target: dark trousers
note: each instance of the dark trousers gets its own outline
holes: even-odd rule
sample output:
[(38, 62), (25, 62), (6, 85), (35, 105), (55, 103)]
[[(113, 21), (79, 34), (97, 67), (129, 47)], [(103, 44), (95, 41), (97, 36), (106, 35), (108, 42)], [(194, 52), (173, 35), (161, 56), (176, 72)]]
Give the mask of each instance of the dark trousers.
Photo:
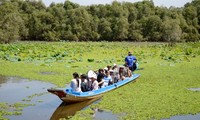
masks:
[(136, 67), (136, 63), (133, 63), (133, 66), (129, 67), (129, 68), (132, 72), (136, 70), (137, 66)]

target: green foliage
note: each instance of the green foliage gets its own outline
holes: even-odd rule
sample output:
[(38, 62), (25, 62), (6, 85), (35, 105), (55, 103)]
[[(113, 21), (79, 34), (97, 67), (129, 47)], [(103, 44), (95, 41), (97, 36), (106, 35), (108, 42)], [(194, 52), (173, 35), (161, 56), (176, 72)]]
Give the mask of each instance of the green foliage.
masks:
[[(160, 34), (161, 28), (160, 29), (162, 22), (163, 21), (159, 18), (161, 17), (155, 16), (149, 16), (148, 18), (144, 18), (142, 21), (142, 25), (144, 29), (143, 28), (143, 33), (144, 37), (148, 39), (149, 40), (154, 41), (161, 40), (161, 32)], [(171, 36), (170, 34), (169, 36)]]
[(81, 6), (68, 0), (63, 3), (53, 3), (47, 7), (41, 1), (29, 0), (22, 1), (20, 0), (3, 0), (0, 6), (0, 27), (0, 43), (10, 43), (18, 40), (47, 41), (100, 41), (104, 40), (109, 41), (159, 41), (172, 43), (175, 42), (194, 42), (200, 40), (199, 28), (200, 12), (199, 0), (195, 0), (190, 3), (187, 3), (183, 8), (169, 7), (171, 8), (161, 7), (155, 7), (153, 1), (144, 1), (132, 3), (130, 2), (123, 2), (113, 1), (111, 4), (101, 5)]
[(178, 22), (175, 20), (167, 20), (163, 22), (162, 25), (162, 33), (163, 31), (162, 38), (165, 40), (163, 41), (168, 41), (170, 45), (173, 45), (174, 42), (180, 42), (182, 33), (182, 31), (180, 27)]
[(10, 104), (10, 105), (7, 103), (2, 103), (1, 101), (0, 106), (0, 119), (2, 120), (6, 120), (8, 119), (3, 116), (14, 115), (21, 115), (22, 113), (23, 108), (27, 106), (33, 106), (30, 104), (26, 104), (18, 103)]
[[(187, 114), (194, 114), (200, 112), (199, 100), (200, 100), (199, 92), (195, 92), (187, 90), (189, 88), (199, 88), (200, 54), (200, 42), (192, 43), (179, 43), (170, 47), (166, 44), (162, 43), (144, 43), (122, 42), (41, 42), (18, 42), (11, 44), (0, 44), (0, 74), (7, 76), (18, 76), (25, 78), (50, 82), (60, 87), (66, 87), (64, 86), (72, 80), (72, 72), (85, 73), (89, 70), (97, 70), (106, 66), (116, 64), (120, 65), (124, 64), (124, 58), (127, 54), (128, 51), (133, 51), (133, 54), (137, 57), (140, 67), (145, 69), (136, 71), (136, 73), (142, 74), (141, 75), (137, 82), (128, 84), (111, 92), (105, 94), (100, 102), (91, 108), (98, 108), (111, 111), (116, 114), (121, 113), (125, 113), (122, 119), (130, 119), (134, 118), (138, 120), (147, 119), (157, 119), (166, 118), (174, 115)], [(22, 109), (25, 105), (17, 104), (9, 105), (5, 103), (0, 103), (0, 115), (1, 120), (3, 115), (20, 114)], [(90, 108), (79, 112), (71, 119), (92, 119), (91, 114), (95, 114)], [(39, 94), (33, 94), (22, 100), (24, 102), (30, 102), (35, 97), (43, 95), (46, 93)], [(9, 107), (17, 109), (16, 113), (8, 113)]]
[(23, 24), (24, 26), (23, 22), (24, 22), (21, 17), (18, 13), (12, 13), (5, 15), (3, 21), (1, 21), (0, 30), (0, 42), (3, 43), (9, 43), (15, 41), (20, 40), (20, 35), (21, 31), (20, 30), (24, 31), (23, 30), (24, 27)]
[(88, 62), (94, 62), (94, 59), (88, 59)]

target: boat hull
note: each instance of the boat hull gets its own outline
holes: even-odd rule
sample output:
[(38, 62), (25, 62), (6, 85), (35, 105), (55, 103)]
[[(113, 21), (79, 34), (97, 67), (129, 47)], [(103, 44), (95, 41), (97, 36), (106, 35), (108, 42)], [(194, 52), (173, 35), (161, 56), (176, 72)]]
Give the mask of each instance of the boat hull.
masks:
[(93, 99), (97, 99), (103, 96), (104, 95), (100, 94), (98, 95), (86, 97), (82, 97), (70, 95), (66, 95), (65, 97), (59, 98), (63, 101), (69, 103), (73, 103), (85, 101)]
[(70, 88), (68, 89), (65, 90), (67, 91), (62, 90), (58, 90), (48, 89), (48, 92), (52, 93), (58, 96), (61, 100), (65, 102), (72, 103), (80, 102), (93, 99), (102, 97), (105, 92), (108, 92), (124, 85), (131, 82), (135, 82), (137, 78), (139, 78), (140, 75), (138, 74), (134, 74), (132, 77), (128, 78), (124, 79), (126, 80), (121, 81), (100, 89), (86, 92), (77, 93), (73, 92)]
[(66, 94), (67, 93), (63, 90), (51, 89), (47, 89), (47, 91), (58, 96), (63, 102), (72, 103), (80, 102), (93, 99), (97, 99), (103, 96), (103, 94), (96, 95), (92, 96), (87, 96), (89, 97), (84, 96), (84, 97), (72, 95)]

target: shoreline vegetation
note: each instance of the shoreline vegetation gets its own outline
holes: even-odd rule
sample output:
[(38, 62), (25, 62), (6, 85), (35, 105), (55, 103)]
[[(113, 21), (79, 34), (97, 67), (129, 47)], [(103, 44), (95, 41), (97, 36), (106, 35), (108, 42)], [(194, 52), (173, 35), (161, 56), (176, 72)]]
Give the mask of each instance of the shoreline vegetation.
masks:
[(171, 7), (155, 6), (152, 0), (146, 0), (138, 2), (122, 2), (114, 1), (110, 4), (104, 4), (86, 6), (82, 6), (67, 0), (63, 3), (52, 3), (47, 8), (41, 0), (1, 0), (0, 5), (0, 43), (10, 43), (18, 40), (25, 41), (29, 40), (32, 41), (36, 40), (43, 41), (103, 41), (101, 40), (110, 41), (130, 41), (145, 42), (143, 41), (152, 42), (167, 42), (171, 43), (178, 42), (195, 42), (200, 41), (200, 22), (200, 0), (193, 0), (185, 4), (184, 7)]
[(124, 59), (128, 51), (132, 51), (137, 58), (139, 63), (139, 68), (145, 68), (134, 72), (142, 75), (135, 83), (131, 83), (105, 94), (100, 103), (92, 105), (88, 108), (77, 113), (72, 119), (92, 119), (91, 113), (94, 113), (93, 108), (97, 108), (110, 111), (117, 114), (123, 113), (127, 114), (122, 119), (134, 119), (139, 120), (169, 118), (170, 116), (186, 114), (193, 114), (200, 113), (200, 92), (187, 90), (190, 88), (200, 88), (200, 42), (190, 43), (178, 43), (172, 46), (169, 46), (165, 43), (152, 43), (144, 42), (146, 43), (123, 42), (17, 42), (10, 44), (0, 44), (0, 75), (5, 76), (19, 76), (23, 78), (28, 78), (32, 80), (39, 80), (49, 82), (61, 87), (66, 87), (64, 86), (72, 80), (72, 72), (85, 73), (89, 70), (97, 70), (108, 65), (119, 64), (119, 65), (124, 64)]

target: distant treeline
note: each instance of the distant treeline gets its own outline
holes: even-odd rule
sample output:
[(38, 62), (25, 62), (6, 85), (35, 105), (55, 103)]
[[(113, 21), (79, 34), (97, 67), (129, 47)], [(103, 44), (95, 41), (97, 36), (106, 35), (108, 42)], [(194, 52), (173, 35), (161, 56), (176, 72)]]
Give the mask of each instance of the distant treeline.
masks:
[(132, 3), (130, 2), (121, 2), (114, 1), (110, 4), (102, 5), (81, 6), (68, 0), (63, 3), (53, 3), (47, 8), (42, 1), (34, 0), (0, 0), (0, 43), (9, 43), (16, 40), (47, 41), (100, 41), (104, 40), (107, 41), (148, 41), (171, 42), (177, 42), (200, 41), (200, 0), (194, 0), (190, 3), (185, 4), (185, 6), (181, 8), (173, 7), (168, 8), (155, 6), (152, 0)]

